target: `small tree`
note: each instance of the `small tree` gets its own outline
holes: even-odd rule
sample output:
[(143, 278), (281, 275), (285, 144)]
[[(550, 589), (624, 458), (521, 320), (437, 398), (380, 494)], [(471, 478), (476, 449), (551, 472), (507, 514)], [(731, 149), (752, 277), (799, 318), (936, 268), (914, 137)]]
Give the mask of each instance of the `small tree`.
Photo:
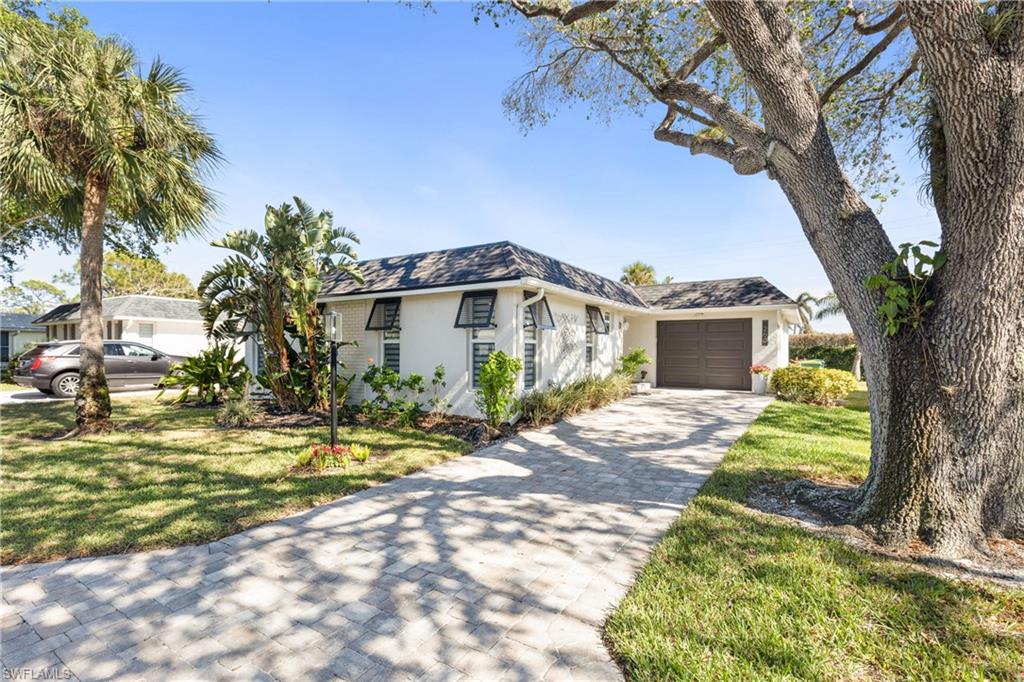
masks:
[[(186, 274), (169, 271), (166, 265), (158, 259), (120, 251), (104, 252), (102, 276), (102, 294), (104, 298), (129, 295), (143, 295), (179, 298), (197, 298), (196, 288)], [(70, 284), (80, 279), (81, 266), (77, 262), (73, 271), (63, 271), (53, 280), (63, 284)]]
[(489, 425), (495, 428), (511, 416), (515, 406), (516, 375), (522, 370), (522, 361), (501, 351), (497, 351), (490, 354), (480, 370), (479, 387), (477, 394), (477, 406), (485, 415)]

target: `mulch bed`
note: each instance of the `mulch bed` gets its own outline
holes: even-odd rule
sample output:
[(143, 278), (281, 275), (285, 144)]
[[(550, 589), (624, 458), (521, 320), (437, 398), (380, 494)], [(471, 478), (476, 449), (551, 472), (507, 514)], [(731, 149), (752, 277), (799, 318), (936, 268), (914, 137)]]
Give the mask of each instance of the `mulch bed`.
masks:
[(987, 582), (1016, 587), (1024, 587), (1024, 541), (998, 538), (992, 538), (987, 541), (988, 551), (981, 555), (967, 559), (950, 560), (932, 555), (930, 546), (917, 540), (907, 548), (897, 551), (881, 546), (862, 530), (848, 522), (857, 505), (852, 494), (857, 487), (846, 482), (801, 480), (767, 483), (760, 486), (752, 493), (746, 504), (755, 510), (794, 523), (813, 533), (838, 539), (866, 553), (911, 563), (924, 570), (946, 577)]

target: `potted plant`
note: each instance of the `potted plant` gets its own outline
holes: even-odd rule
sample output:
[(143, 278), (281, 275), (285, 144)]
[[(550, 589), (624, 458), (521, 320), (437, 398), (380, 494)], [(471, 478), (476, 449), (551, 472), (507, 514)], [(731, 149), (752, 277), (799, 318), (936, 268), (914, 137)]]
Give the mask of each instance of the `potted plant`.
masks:
[(752, 376), (752, 392), (758, 395), (763, 395), (767, 392), (768, 380), (772, 370), (769, 366), (762, 364), (757, 364), (750, 367), (749, 370)]

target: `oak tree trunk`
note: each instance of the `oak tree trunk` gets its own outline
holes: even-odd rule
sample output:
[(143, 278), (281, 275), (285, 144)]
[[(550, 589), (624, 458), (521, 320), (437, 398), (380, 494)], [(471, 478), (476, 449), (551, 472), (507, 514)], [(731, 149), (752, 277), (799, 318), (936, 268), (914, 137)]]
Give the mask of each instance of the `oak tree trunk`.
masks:
[(105, 374), (102, 327), (102, 277), (105, 218), (108, 182), (99, 174), (90, 170), (85, 181), (80, 257), (80, 336), (81, 340), (80, 357), (80, 377), (79, 392), (75, 399), (77, 428), (82, 432), (103, 428), (108, 422), (111, 412), (110, 396)]
[(942, 556), (961, 556), (982, 548), (986, 536), (1024, 537), (1024, 183), (1024, 49), (1018, 44), (1000, 52), (982, 30), (975, 3), (953, 0), (941, 3), (904, 2), (942, 123), (946, 173), (941, 200), (942, 247), (949, 261), (932, 279), (931, 296), (934, 303), (921, 329), (902, 328), (895, 336), (887, 337), (876, 313), (880, 299), (863, 284), (896, 254), (876, 217), (849, 182), (836, 157), (793, 27), (777, 3), (709, 2), (710, 8), (762, 102), (766, 135), (773, 143), (767, 166), (786, 195), (842, 303), (863, 354), (872, 427), (872, 455), (869, 475), (859, 491), (860, 504), (855, 518), (883, 544), (899, 547), (920, 538)]

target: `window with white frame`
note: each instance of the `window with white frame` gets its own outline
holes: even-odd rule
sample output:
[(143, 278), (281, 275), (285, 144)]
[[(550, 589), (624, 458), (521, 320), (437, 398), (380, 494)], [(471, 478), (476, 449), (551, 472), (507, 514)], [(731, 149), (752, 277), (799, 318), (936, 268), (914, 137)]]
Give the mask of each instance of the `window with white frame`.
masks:
[(455, 328), (465, 328), (470, 330), (470, 347), (471, 385), (474, 389), (478, 387), (481, 367), (495, 348), (494, 311), (496, 299), (496, 290), (465, 292), (460, 302), (455, 324)]
[(396, 329), (389, 329), (382, 332), (382, 343), (381, 354), (383, 367), (384, 366), (400, 374), (400, 330)]
[(593, 367), (594, 345), (595, 333), (589, 323), (586, 330), (585, 343), (585, 367), (587, 374), (593, 374)]
[(537, 343), (538, 331), (536, 327), (524, 327), (524, 334), (523, 361), (524, 383), (524, 389), (528, 391), (533, 389), (536, 383), (537, 375)]
[(139, 323), (139, 340), (146, 341), (152, 343), (154, 336), (154, 325), (151, 323)]

